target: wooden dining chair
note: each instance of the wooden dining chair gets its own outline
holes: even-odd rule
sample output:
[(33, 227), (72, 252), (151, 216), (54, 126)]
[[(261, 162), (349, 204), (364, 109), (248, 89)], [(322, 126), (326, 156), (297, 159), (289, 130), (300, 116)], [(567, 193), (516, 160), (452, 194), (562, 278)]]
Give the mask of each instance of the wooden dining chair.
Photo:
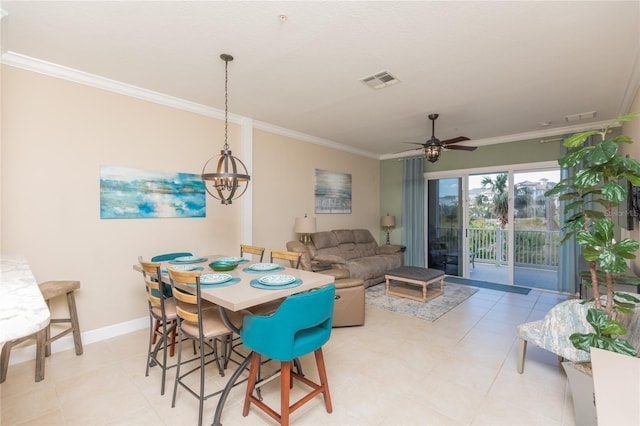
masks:
[[(179, 257), (191, 256), (194, 255), (190, 252), (172, 252), (153, 256), (151, 259), (151, 262), (164, 262), (168, 261), (173, 260)], [(160, 320), (155, 322), (152, 344), (155, 344), (158, 337), (162, 335), (160, 330), (161, 324)], [(175, 342), (177, 332), (177, 328), (175, 327), (172, 329), (170, 341)], [(171, 286), (165, 283), (163, 286), (164, 290), (167, 295), (171, 296)], [(175, 345), (170, 343), (170, 350), (169, 355), (173, 357), (175, 353)]]
[[(167, 370), (175, 366), (175, 364), (171, 367), (167, 365), (167, 353), (169, 349), (173, 357), (176, 341), (177, 318), (175, 299), (166, 294), (162, 285), (161, 268), (161, 262), (148, 262), (143, 260), (142, 256), (138, 256), (138, 260), (143, 272), (143, 277), (147, 299), (150, 324), (150, 329), (145, 376), (149, 376), (149, 368), (157, 365), (162, 369), (161, 386), (161, 395), (164, 395), (166, 374)], [(158, 360), (158, 353), (161, 349), (162, 353), (162, 360)], [(157, 338), (161, 339), (156, 342)]]
[[(232, 336), (232, 331), (226, 326), (216, 305), (208, 304), (201, 298), (200, 271), (180, 271), (172, 269), (169, 265), (168, 270), (176, 305), (176, 311), (178, 318), (178, 340), (189, 339), (197, 343), (199, 347), (199, 366), (182, 371), (182, 345), (178, 345), (178, 359), (171, 407), (175, 407), (178, 385), (184, 388), (191, 394), (199, 399), (198, 425), (202, 424), (204, 400), (221, 393), (223, 388), (205, 395), (205, 366), (211, 363), (216, 362), (220, 376), (224, 376), (223, 365), (226, 365), (226, 348)], [(230, 321), (240, 329), (242, 322), (242, 314), (229, 311), (228, 316)], [(197, 389), (189, 385), (192, 381), (186, 378), (196, 371), (200, 373), (199, 387)], [(220, 355), (218, 349), (218, 342), (223, 347)], [(205, 359), (212, 355), (209, 360)]]
[(298, 252), (293, 252), (281, 250), (271, 250), (270, 257), (272, 264), (275, 258), (276, 259), (286, 260), (290, 262), (290, 266), (295, 269), (299, 269), (300, 267), (302, 253)]
[(259, 262), (262, 262), (265, 249), (264, 247), (240, 244), (240, 255), (241, 257), (246, 253), (252, 254), (258, 256), (259, 256)]

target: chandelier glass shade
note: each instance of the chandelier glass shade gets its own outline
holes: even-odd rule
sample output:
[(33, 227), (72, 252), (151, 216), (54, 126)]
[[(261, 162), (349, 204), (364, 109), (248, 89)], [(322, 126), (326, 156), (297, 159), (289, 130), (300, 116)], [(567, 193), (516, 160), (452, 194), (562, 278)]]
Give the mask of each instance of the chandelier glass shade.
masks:
[(234, 156), (229, 148), (228, 143), (228, 62), (233, 60), (232, 56), (227, 54), (223, 54), (219, 57), (225, 61), (225, 124), (224, 145), (219, 156), (211, 158), (204, 165), (201, 176), (205, 186), (206, 191), (215, 198), (221, 201), (221, 204), (227, 205), (232, 204), (232, 200), (236, 199), (243, 195), (248, 187), (250, 179), (246, 166), (241, 160)]
[(430, 142), (425, 148), (425, 156), (428, 161), (433, 163), (437, 161), (438, 161), (440, 155), (442, 150), (442, 146), (438, 143), (434, 141), (430, 141)]

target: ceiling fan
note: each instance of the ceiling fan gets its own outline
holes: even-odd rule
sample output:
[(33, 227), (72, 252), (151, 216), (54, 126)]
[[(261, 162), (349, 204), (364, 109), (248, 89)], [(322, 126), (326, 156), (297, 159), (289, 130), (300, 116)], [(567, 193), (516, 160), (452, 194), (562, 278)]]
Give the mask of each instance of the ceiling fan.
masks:
[(431, 163), (438, 161), (442, 149), (473, 151), (477, 149), (477, 147), (457, 145), (452, 145), (456, 143), (471, 140), (465, 136), (461, 136), (441, 141), (435, 137), (435, 121), (439, 116), (439, 114), (435, 113), (427, 116), (432, 122), (432, 137), (424, 143), (404, 142), (419, 145), (423, 148), (415, 148), (418, 149), (424, 149), (426, 159)]

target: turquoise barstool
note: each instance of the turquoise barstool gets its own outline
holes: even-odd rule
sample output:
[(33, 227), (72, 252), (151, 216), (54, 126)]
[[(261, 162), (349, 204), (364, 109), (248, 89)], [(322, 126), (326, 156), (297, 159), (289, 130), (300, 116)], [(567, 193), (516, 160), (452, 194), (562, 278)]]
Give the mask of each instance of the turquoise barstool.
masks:
[[(250, 369), (243, 411), (243, 416), (247, 417), (251, 402), (283, 425), (289, 425), (289, 414), (319, 394), (323, 394), (327, 412), (332, 413), (332, 408), (323, 355), (322, 347), (329, 339), (331, 334), (335, 292), (335, 283), (323, 288), (287, 297), (274, 314), (267, 316), (246, 315), (240, 333), (243, 344), (252, 351)], [(253, 394), (259, 370), (261, 355), (281, 362), (281, 410), (279, 414)], [(292, 364), (295, 359), (314, 351), (320, 384), (315, 383), (298, 373), (292, 372)], [(313, 390), (293, 404), (289, 405), (291, 378), (296, 378), (312, 388)]]

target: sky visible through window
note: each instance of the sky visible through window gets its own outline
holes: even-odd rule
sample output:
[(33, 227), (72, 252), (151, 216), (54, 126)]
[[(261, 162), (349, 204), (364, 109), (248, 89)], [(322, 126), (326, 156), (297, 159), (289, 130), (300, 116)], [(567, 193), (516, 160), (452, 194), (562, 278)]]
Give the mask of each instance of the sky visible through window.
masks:
[[(557, 183), (560, 179), (560, 170), (547, 170), (549, 171), (531, 172), (526, 171), (520, 172), (515, 172), (515, 178), (514, 180), (516, 184), (526, 180), (534, 182), (538, 182), (546, 178), (548, 181)], [(439, 194), (441, 197), (448, 196), (456, 196), (458, 193), (458, 178), (446, 178), (444, 179), (439, 179)], [(483, 173), (469, 176), (469, 188), (470, 190), (482, 188), (481, 182), (484, 177), (487, 176), (493, 179), (500, 173), (499, 171), (494, 173)]]

